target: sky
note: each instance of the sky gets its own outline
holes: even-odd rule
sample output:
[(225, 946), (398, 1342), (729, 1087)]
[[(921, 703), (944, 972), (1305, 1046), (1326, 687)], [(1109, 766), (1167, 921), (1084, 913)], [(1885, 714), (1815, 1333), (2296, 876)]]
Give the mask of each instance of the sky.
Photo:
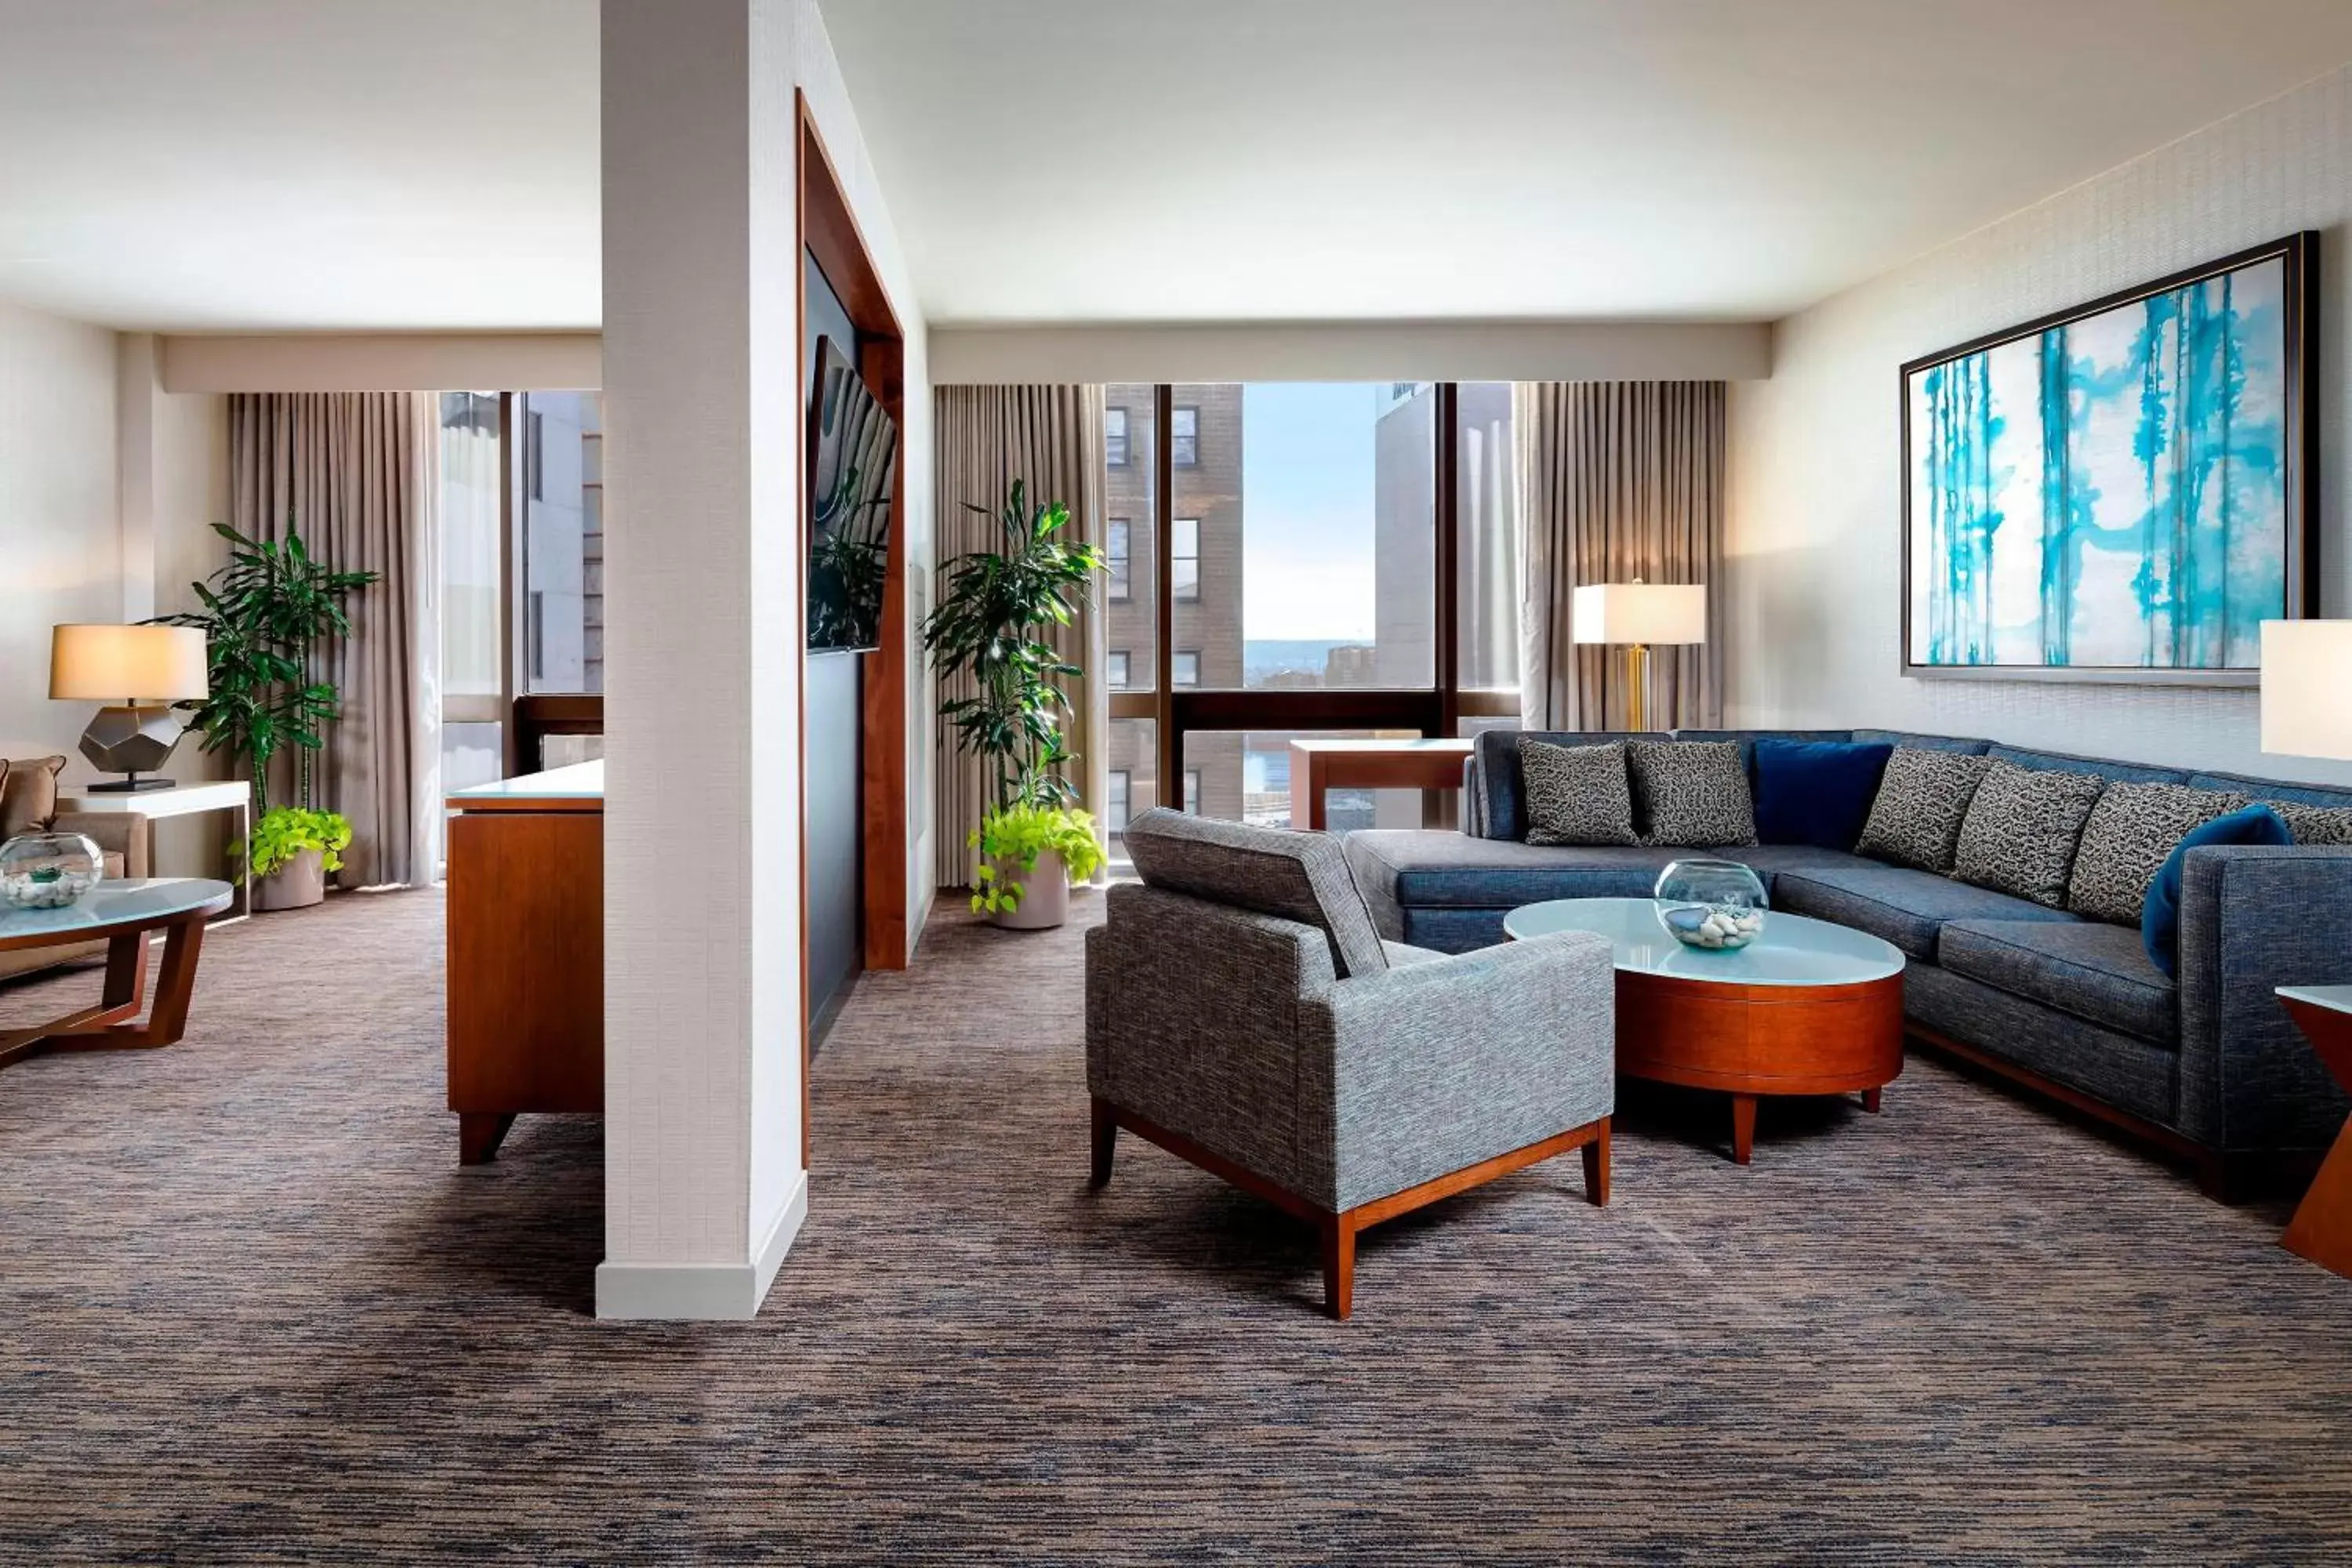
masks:
[(1374, 632), (1375, 424), (1384, 387), (1366, 384), (1251, 384), (1243, 389), (1244, 639), (1371, 640)]

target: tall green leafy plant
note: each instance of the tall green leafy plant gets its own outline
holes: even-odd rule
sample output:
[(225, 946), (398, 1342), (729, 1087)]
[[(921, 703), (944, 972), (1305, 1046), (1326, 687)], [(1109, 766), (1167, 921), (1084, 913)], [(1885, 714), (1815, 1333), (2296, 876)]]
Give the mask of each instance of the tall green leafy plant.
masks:
[(314, 758), (323, 744), (322, 725), (339, 713), (339, 690), (317, 673), (316, 663), (325, 646), (352, 631), (344, 603), (352, 594), (379, 580), (375, 572), (338, 570), (310, 554), (289, 516), (286, 537), (279, 542), (258, 542), (221, 522), (212, 526), (230, 544), (230, 560), (206, 582), (191, 584), (201, 609), (160, 618), (165, 624), (197, 627), (206, 634), (210, 696), (189, 705), (205, 750), (247, 759), (251, 765), (257, 811), (266, 816), (271, 810), (269, 772), (272, 758), (289, 745), (295, 753), (295, 805), (306, 813), (317, 810)]
[(967, 510), (996, 522), (998, 549), (971, 552), (949, 562), (940, 601), (923, 625), (924, 640), (942, 677), (970, 676), (975, 694), (941, 703), (940, 711), (962, 752), (982, 756), (990, 768), (995, 812), (1024, 806), (1059, 808), (1076, 804), (1080, 795), (1062, 772), (1076, 757), (1067, 750), (1063, 724), (1071, 706), (1060, 680), (1083, 679), (1081, 668), (1065, 661), (1044, 637), (1053, 626), (1070, 625), (1078, 608), (1091, 602), (1092, 579), (1105, 567), (1101, 552), (1091, 544), (1063, 540), (1071, 514), (1059, 502), (1029, 507), (1024, 482), (1015, 479), (999, 511), (965, 502)]

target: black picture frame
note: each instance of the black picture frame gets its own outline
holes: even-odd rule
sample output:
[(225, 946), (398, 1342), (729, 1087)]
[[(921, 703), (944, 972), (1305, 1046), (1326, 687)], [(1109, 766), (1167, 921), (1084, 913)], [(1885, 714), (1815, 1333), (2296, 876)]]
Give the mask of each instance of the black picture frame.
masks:
[(1927, 370), (2274, 258), (2283, 263), (2284, 374), (2284, 619), (2313, 618), (2318, 614), (2320, 428), (2316, 396), (2319, 365), (2319, 233), (2306, 229), (1909, 361), (1899, 368), (1896, 389), (1900, 420), (1901, 560), (1900, 668), (1905, 678), (2152, 686), (2253, 687), (2260, 683), (2260, 668), (2161, 668), (2137, 666), (1922, 664), (1912, 659), (1915, 553), (1912, 387), (1915, 377)]

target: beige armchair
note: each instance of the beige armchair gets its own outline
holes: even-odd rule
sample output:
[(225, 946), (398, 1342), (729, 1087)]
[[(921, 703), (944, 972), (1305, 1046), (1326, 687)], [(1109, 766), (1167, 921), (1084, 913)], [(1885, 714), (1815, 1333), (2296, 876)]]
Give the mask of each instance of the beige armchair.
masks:
[[(15, 789), (0, 785), (0, 840), (26, 831), (76, 832), (96, 842), (102, 853), (107, 878), (145, 878), (149, 873), (147, 817), (136, 813), (78, 813), (55, 811), (55, 774), (62, 757), (9, 763), (5, 777), (16, 781)], [(0, 982), (106, 952), (108, 942), (100, 940), (87, 944), (0, 952)]]

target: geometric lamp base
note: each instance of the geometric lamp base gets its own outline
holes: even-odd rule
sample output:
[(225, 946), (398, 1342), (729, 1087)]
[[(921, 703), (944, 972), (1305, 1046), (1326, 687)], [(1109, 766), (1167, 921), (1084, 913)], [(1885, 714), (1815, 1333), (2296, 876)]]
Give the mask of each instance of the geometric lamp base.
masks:
[[(163, 765), (185, 731), (184, 719), (170, 705), (142, 706), (125, 704), (100, 708), (79, 740), (79, 752), (100, 772), (113, 773), (152, 773)], [(103, 792), (169, 787), (169, 781), (140, 781), (135, 779), (100, 784), (91, 787)]]

